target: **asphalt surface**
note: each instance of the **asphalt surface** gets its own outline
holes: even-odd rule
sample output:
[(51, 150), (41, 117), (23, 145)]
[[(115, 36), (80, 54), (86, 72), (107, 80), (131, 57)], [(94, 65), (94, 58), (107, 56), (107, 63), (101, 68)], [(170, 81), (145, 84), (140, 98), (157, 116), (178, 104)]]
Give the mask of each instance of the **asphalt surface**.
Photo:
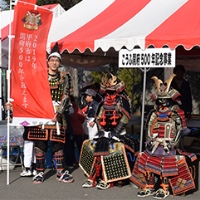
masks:
[[(116, 186), (105, 190), (100, 190), (96, 188), (82, 188), (82, 184), (86, 178), (80, 168), (77, 168), (72, 171), (71, 172), (74, 178), (74, 183), (66, 183), (58, 182), (56, 179), (55, 171), (50, 169), (46, 169), (45, 181), (41, 184), (35, 185), (32, 181), (32, 177), (20, 177), (20, 175), (22, 168), (18, 166), (13, 170), (9, 170), (9, 183), (7, 183), (7, 171), (0, 171), (0, 200), (57, 200), (61, 199), (70, 200), (138, 200), (144, 199), (149, 200), (154, 198), (150, 196), (143, 198), (137, 197), (137, 193), (140, 189), (135, 188), (133, 184), (128, 184), (120, 188)], [(200, 199), (200, 191), (198, 190), (191, 194), (184, 196), (175, 196), (171, 195), (166, 198), (168, 199), (182, 200), (185, 199), (189, 200)], [(0, 122), (0, 133), (5, 133), (2, 125)]]
[[(3, 171), (0, 175), (0, 199), (3, 200), (9, 199), (10, 200), (32, 200), (30, 199), (40, 200), (38, 199), (44, 200), (48, 199), (53, 200), (63, 199), (68, 200), (137, 200), (141, 198), (137, 197), (137, 192), (140, 190), (136, 188), (131, 184), (126, 185), (120, 188), (116, 186), (105, 190), (100, 190), (96, 188), (82, 188), (81, 186), (85, 179), (85, 177), (80, 167), (71, 172), (74, 178), (74, 183), (61, 183), (56, 180), (55, 170), (46, 169), (46, 177), (45, 181), (41, 184), (35, 185), (32, 181), (32, 177), (20, 177), (21, 167), (18, 167), (13, 170), (10, 170), (9, 177), (9, 184), (7, 184), (7, 171)], [(189, 200), (199, 199), (200, 195), (200, 191), (196, 191), (195, 193), (189, 194), (185, 196), (175, 196), (171, 195), (166, 198), (171, 199), (183, 200), (183, 198)], [(152, 195), (147, 197), (143, 198), (148, 200), (153, 199)]]

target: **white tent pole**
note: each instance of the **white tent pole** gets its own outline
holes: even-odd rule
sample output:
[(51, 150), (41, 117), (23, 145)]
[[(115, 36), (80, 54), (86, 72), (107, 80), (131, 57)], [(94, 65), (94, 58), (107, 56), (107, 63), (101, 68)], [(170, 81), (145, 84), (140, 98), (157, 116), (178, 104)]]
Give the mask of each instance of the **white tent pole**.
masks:
[[(11, 34), (11, 30), (12, 26), (11, 28), (12, 20), (12, 14), (11, 9), (12, 11), (12, 6), (16, 4), (17, 2), (17, 0), (15, 1), (16, 0), (11, 0), (10, 3), (10, 16), (9, 33), (8, 37), (9, 39), (8, 56), (8, 62), (7, 79), (7, 101), (10, 102), (10, 75), (11, 71), (10, 68), (11, 54), (10, 56), (11, 52), (11, 41), (13, 36)], [(7, 185), (9, 185), (9, 177), (10, 161), (10, 155), (9, 157), (10, 153), (10, 124), (9, 126), (10, 118), (10, 110), (8, 110), (7, 117), (8, 117), (7, 120)]]
[[(10, 53), (11, 47), (10, 49), (11, 43), (11, 24), (12, 20), (11, 17), (12, 17), (10, 13), (10, 17), (9, 32), (8, 39), (9, 39), (8, 56), (8, 64), (7, 77), (6, 75), (7, 79), (7, 102), (9, 102), (10, 98)], [(10, 155), (9, 157), (10, 153), (10, 129), (9, 125), (10, 117), (10, 111), (8, 108), (7, 115), (7, 185), (9, 185), (9, 172), (10, 166), (9, 168), (10, 162)], [(12, 9), (12, 1), (10, 1), (10, 12)]]
[(143, 134), (144, 130), (143, 132), (144, 128), (144, 113), (145, 101), (146, 85), (146, 74), (147, 70), (145, 66), (144, 70), (140, 69), (144, 72), (143, 83), (143, 90), (142, 101), (142, 105), (141, 120), (141, 124), (140, 139), (140, 152), (142, 152), (143, 136), (144, 132)]

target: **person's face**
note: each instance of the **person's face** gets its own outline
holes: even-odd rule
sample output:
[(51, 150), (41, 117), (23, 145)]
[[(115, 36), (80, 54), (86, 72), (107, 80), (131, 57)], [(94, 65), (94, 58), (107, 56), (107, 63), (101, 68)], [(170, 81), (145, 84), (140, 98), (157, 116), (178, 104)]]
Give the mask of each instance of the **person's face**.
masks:
[(53, 57), (55, 56), (51, 57), (48, 61), (48, 64), (49, 70), (53, 72), (57, 71), (57, 70), (60, 65), (60, 59), (57, 57)]
[(12, 110), (12, 108), (11, 104), (5, 104), (5, 110)]
[(86, 97), (85, 98), (88, 103), (91, 102), (92, 102), (93, 98), (91, 95), (86, 95)]

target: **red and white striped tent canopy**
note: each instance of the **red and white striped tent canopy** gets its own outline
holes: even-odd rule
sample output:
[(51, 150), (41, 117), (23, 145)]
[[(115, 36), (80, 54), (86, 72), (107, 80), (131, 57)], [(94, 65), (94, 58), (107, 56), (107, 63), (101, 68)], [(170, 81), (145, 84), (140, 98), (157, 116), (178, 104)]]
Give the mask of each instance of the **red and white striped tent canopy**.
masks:
[(196, 46), (200, 46), (200, 17), (199, 12), (200, 4), (200, 0), (113, 0), (83, 0), (60, 16), (53, 21), (48, 39), (48, 51), (55, 42), (59, 42), (61, 52), (65, 52), (63, 61), (72, 65), (78, 65), (93, 66), (103, 64), (117, 58), (119, 49), (125, 48), (131, 50), (136, 47), (140, 47), (143, 50), (151, 46), (158, 48), (166, 46), (177, 50), (177, 62), (184, 62), (187, 69), (187, 64), (188, 58), (192, 59), (190, 63), (198, 59), (200, 51)]

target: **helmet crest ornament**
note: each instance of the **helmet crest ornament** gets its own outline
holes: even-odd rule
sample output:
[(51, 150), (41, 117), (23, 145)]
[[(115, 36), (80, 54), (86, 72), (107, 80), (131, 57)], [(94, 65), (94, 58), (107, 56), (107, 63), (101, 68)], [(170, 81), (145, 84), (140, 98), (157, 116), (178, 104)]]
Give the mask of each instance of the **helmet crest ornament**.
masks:
[(163, 83), (164, 82), (160, 79), (159, 79), (155, 76), (154, 76), (150, 79), (153, 79), (156, 85), (157, 91), (157, 93), (159, 96), (163, 96), (167, 95), (167, 94), (169, 91), (171, 83), (173, 79), (173, 78), (177, 75), (173, 74), (168, 78), (170, 79), (168, 79)]
[(163, 83), (164, 82), (160, 79), (159, 79), (155, 76), (154, 76), (150, 79), (154, 80), (154, 81), (156, 85), (156, 93), (154, 94), (152, 94), (152, 99), (155, 100), (159, 98), (169, 98), (167, 99), (171, 98), (174, 101), (179, 102), (177, 103), (181, 104), (179, 99), (178, 98), (180, 95), (180, 93), (176, 90), (172, 88), (170, 88), (171, 83), (173, 79), (173, 78), (177, 75), (173, 74)]
[(125, 83), (118, 78), (117, 75), (118, 68), (117, 64), (113, 63), (111, 63), (109, 69), (110, 70), (104, 73), (103, 73), (100, 89), (101, 94), (106, 93), (106, 91), (114, 92), (119, 93), (126, 89), (125, 84)]

